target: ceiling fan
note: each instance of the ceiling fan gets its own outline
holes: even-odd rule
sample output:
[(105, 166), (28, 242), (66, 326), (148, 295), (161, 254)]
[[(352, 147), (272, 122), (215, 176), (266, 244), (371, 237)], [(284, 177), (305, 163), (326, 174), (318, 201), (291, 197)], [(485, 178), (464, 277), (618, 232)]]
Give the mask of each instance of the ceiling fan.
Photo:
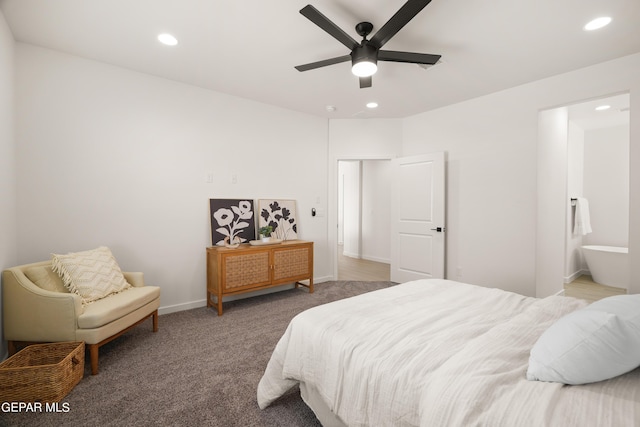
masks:
[(431, 0), (408, 0), (376, 33), (369, 41), (367, 37), (373, 29), (373, 25), (368, 22), (360, 22), (355, 26), (356, 32), (364, 39), (359, 43), (311, 5), (304, 6), (299, 12), (351, 50), (350, 54), (294, 67), (299, 71), (306, 71), (351, 60), (353, 74), (359, 77), (360, 88), (372, 87), (372, 76), (377, 70), (377, 60), (434, 65), (441, 57), (441, 55), (428, 54), (383, 50), (380, 49), (401, 29), (425, 7), (429, 4)]

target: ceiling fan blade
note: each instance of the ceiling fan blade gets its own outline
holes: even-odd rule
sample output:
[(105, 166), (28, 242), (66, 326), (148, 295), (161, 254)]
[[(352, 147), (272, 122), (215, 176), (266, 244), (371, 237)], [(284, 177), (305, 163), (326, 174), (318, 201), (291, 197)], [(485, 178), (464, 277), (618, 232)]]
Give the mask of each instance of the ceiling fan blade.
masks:
[(361, 77), (359, 78), (360, 88), (367, 88), (372, 86), (372, 77), (370, 76), (368, 77)]
[(423, 64), (427, 64), (431, 65), (436, 64), (441, 57), (441, 55), (404, 52), (394, 51), (378, 50), (378, 60), (384, 61), (397, 62), (414, 63)]
[(348, 61), (352, 60), (350, 55), (344, 55), (342, 56), (333, 58), (315, 62), (297, 66), (294, 67), (299, 71), (306, 71), (322, 67), (339, 63)]
[(380, 29), (372, 38), (369, 42), (379, 49), (386, 43), (401, 29), (421, 11), (425, 7), (432, 1), (430, 0), (408, 0)]
[(301, 14), (306, 17), (349, 49), (352, 50), (360, 44), (350, 36), (311, 5), (307, 5), (299, 11)]

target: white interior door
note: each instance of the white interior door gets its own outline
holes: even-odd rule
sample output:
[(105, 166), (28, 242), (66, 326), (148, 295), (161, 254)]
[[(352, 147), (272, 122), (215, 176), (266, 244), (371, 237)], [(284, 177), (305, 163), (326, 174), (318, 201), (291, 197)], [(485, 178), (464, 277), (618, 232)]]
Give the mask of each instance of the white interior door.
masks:
[(391, 241), (391, 281), (402, 283), (407, 281), (428, 278), (444, 278), (445, 268), (445, 195), (444, 152), (401, 158), (392, 160)]

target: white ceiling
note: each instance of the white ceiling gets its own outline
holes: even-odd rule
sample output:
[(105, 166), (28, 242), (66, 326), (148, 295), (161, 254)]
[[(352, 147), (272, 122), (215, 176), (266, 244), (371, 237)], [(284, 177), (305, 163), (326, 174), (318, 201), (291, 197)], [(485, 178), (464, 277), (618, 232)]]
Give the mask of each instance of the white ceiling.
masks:
[[(617, 126), (628, 125), (630, 120), (630, 95), (627, 93), (586, 101), (568, 106), (568, 118), (584, 130), (590, 130)], [(605, 110), (597, 110), (596, 108), (601, 106), (608, 106), (609, 108)]]
[[(348, 54), (345, 47), (300, 14), (299, 10), (309, 2), (358, 41), (354, 25), (366, 19), (374, 24), (373, 34), (404, 4), (405, 0), (300, 0), (278, 1), (193, 0), (0, 0), (0, 6), (16, 40), (58, 50), (134, 70), (306, 113), (333, 118), (374, 117), (397, 118), (407, 116), (640, 51), (640, 0), (434, 0), (390, 41), (384, 49), (439, 54), (443, 55), (441, 63), (427, 69), (411, 64), (381, 62), (371, 88), (360, 89), (348, 62), (300, 73), (293, 66)], [(603, 14), (613, 17), (611, 25), (595, 32), (584, 32), (581, 27), (588, 21)], [(157, 43), (156, 35), (168, 31), (179, 39), (178, 47), (168, 47)], [(379, 102), (379, 108), (371, 111), (364, 106), (369, 101)], [(326, 110), (327, 105), (336, 106), (336, 111), (331, 113)]]

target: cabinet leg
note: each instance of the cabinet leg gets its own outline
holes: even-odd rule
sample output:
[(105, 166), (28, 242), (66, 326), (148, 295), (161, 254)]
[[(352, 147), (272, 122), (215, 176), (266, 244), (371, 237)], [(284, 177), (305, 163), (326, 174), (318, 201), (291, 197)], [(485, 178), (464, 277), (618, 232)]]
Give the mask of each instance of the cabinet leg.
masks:
[(309, 280), (309, 285), (307, 285), (301, 282), (296, 282), (295, 284), (295, 288), (298, 288), (300, 285), (309, 289), (309, 293), (313, 293), (314, 289), (313, 284), (313, 280), (311, 277)]
[(213, 294), (208, 292), (207, 295), (207, 307), (216, 307), (218, 316), (220, 316), (223, 314), (222, 303), (222, 298), (221, 294), (216, 296), (216, 300), (214, 303), (213, 298)]

